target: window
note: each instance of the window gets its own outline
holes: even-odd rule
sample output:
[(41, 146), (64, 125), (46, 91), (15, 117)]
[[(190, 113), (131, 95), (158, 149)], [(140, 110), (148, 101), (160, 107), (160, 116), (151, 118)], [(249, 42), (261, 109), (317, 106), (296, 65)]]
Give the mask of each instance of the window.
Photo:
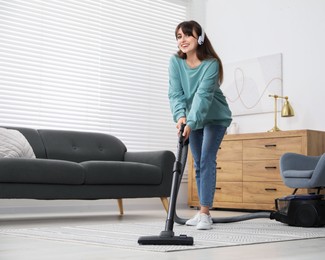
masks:
[(187, 17), (188, 1), (184, 0), (120, 0), (0, 0), (0, 117), (2, 126), (25, 126), (29, 127), (104, 132), (117, 136), (125, 143), (129, 150), (141, 150), (174, 149), (176, 145), (176, 131), (169, 108), (168, 97), (168, 64), (170, 56), (177, 51), (174, 33), (175, 26)]

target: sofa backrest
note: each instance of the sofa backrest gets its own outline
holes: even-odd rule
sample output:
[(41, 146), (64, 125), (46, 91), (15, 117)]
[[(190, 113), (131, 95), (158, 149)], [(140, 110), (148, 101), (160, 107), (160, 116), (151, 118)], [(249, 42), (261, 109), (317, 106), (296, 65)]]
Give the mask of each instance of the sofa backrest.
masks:
[(41, 137), (45, 148), (46, 154), (48, 159), (57, 159), (78, 162), (94, 160), (123, 161), (126, 148), (124, 144), (117, 138), (111, 135), (102, 133), (56, 130), (48, 130), (42, 129), (37, 131)]
[(63, 160), (79, 162), (94, 160), (123, 161), (124, 159), (124, 155), (127, 149), (121, 140), (111, 135), (102, 133), (73, 131), (40, 129), (40, 130), (30, 128), (16, 127), (2, 126), (5, 128), (18, 130), (24, 135), (32, 147), (36, 157), (39, 158), (43, 158)]

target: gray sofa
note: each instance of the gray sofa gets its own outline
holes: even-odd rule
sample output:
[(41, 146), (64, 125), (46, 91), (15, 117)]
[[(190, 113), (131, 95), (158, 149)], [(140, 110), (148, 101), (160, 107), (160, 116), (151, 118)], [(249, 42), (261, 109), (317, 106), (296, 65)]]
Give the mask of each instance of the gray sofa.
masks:
[(14, 158), (0, 158), (0, 198), (7, 199), (39, 199), (43, 200), (66, 199), (90, 200), (97, 199), (118, 199), (121, 214), (123, 214), (122, 198), (139, 198), (160, 197), (166, 210), (168, 206), (167, 198), (170, 194), (172, 178), (172, 170), (175, 159), (174, 154), (170, 151), (138, 152), (128, 152), (122, 141), (111, 135), (101, 133), (55, 130), (39, 130), (30, 128), (4, 127), (17, 130), (24, 135), (33, 149), (36, 159)]

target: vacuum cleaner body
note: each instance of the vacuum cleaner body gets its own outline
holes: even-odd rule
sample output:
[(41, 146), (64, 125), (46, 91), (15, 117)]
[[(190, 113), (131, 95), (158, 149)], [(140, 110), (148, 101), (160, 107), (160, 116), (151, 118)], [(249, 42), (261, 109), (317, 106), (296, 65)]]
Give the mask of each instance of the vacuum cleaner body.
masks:
[(285, 197), (279, 198), (275, 200), (276, 211), (271, 213), (270, 218), (283, 223), (287, 224), (291, 226), (306, 227), (320, 227), (325, 225), (325, 204), (324, 195), (316, 194), (309, 194), (307, 195), (290, 195)]

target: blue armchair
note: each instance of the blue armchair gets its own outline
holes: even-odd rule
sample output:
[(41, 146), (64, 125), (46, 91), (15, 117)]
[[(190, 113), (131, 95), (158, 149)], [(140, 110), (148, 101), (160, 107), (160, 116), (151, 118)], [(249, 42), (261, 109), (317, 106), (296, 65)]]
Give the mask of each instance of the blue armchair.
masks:
[(308, 156), (300, 154), (292, 153), (286, 153), (281, 156), (280, 161), (280, 171), (282, 179), (285, 185), (291, 188), (294, 188), (295, 190), (293, 194), (295, 194), (298, 188), (304, 188), (306, 189), (317, 188), (319, 193), (321, 189), (325, 187), (325, 153), (320, 156)]

